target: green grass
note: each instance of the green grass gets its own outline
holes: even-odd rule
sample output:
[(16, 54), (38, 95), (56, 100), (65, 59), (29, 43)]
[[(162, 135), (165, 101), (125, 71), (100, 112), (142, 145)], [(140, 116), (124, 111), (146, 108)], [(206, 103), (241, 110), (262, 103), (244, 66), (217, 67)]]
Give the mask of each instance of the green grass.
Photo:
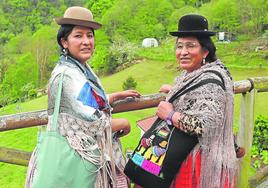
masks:
[[(147, 94), (156, 93), (162, 84), (167, 83), (172, 84), (175, 76), (179, 74), (176, 70), (177, 64), (176, 66), (174, 54), (172, 41), (162, 48), (157, 48), (139, 49), (140, 57), (144, 57), (143, 61), (115, 74), (101, 78), (105, 91), (109, 93), (122, 90), (122, 85), (128, 76), (132, 76), (137, 82), (137, 89), (142, 95)], [(24, 129), (2, 132), (0, 134), (0, 147), (7, 147), (19, 149), (27, 151), (32, 151), (36, 143), (36, 138), (37, 128), (27, 128), (29, 129)], [(117, 114), (114, 114), (113, 117), (123, 117), (129, 119), (131, 126), (131, 133), (121, 139), (124, 150), (127, 148), (133, 149), (136, 145), (140, 137), (140, 131), (136, 125), (136, 121), (147, 116), (154, 114), (155, 109), (146, 109), (148, 110), (143, 110)], [(268, 76), (268, 68), (256, 68), (259, 63), (256, 63), (258, 58), (254, 57), (252, 61), (254, 66), (248, 65), (249, 68), (241, 68), (241, 62), (235, 63), (235, 61), (241, 57), (231, 58), (235, 54), (224, 56), (224, 60), (227, 60), (231, 62), (226, 64), (230, 69), (235, 81), (239, 80), (243, 80), (251, 77)], [(26, 167), (19, 166), (0, 163), (0, 169), (1, 173), (0, 180), (0, 187), (11, 188), (23, 187), (25, 179)], [(19, 104), (13, 104), (3, 108), (0, 108), (0, 115), (10, 114), (22, 112), (33, 111), (47, 108), (47, 95), (34, 100)], [(268, 92), (264, 93), (258, 93), (256, 98), (255, 115), (263, 115), (268, 116), (268, 109), (267, 105), (268, 97)], [(240, 103), (241, 99), (240, 95), (235, 95), (235, 108), (234, 123), (237, 128), (239, 125)], [(234, 43), (227, 46), (219, 46), (219, 53), (227, 47), (230, 51), (239, 44)]]
[(141, 94), (145, 94), (154, 93), (158, 90), (163, 83), (172, 83), (174, 78), (178, 73), (176, 71), (176, 64), (172, 62), (168, 61), (160, 61), (144, 60), (144, 61), (138, 64), (133, 65), (133, 66), (126, 69), (125, 70), (109, 76), (102, 78), (102, 82), (104, 87), (108, 93), (117, 91), (122, 90), (122, 85), (128, 76), (132, 76), (137, 82), (137, 88), (136, 88)]
[(3, 108), (0, 108), (0, 115), (3, 115), (17, 113), (33, 111), (37, 110), (46, 109), (47, 107), (47, 96), (43, 96), (41, 97), (27, 102), (21, 103), (17, 103), (9, 105)]
[[(36, 144), (36, 139), (38, 127), (34, 127), (33, 128), (21, 129), (3, 132), (0, 133), (0, 147), (5, 147), (17, 149), (27, 151), (32, 151)], [(0, 169), (1, 173), (0, 180), (0, 187), (11, 188), (16, 188), (23, 187), (25, 180), (26, 173), (27, 169), (26, 167), (9, 164), (4, 163), (0, 163)], [(9, 114), (24, 112), (46, 109), (47, 105), (47, 96), (44, 96), (25, 103), (18, 104), (14, 104), (7, 106), (4, 108), (0, 108), (0, 115), (4, 115)]]

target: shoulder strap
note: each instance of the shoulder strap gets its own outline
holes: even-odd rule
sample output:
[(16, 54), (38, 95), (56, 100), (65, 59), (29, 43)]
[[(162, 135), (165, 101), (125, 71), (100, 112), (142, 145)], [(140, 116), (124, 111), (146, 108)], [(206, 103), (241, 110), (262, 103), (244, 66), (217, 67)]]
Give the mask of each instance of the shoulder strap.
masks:
[[(189, 85), (193, 83), (196, 79), (200, 77), (203, 74), (201, 74), (196, 77), (183, 87), (174, 94), (169, 100), (169, 102), (172, 102), (179, 97), (186, 93), (204, 85), (210, 83), (216, 84), (220, 86), (225, 92), (226, 88), (225, 87), (223, 78), (221, 74), (217, 71), (211, 70), (206, 70), (208, 71), (204, 71), (203, 73), (207, 72), (211, 72), (219, 76), (221, 80), (221, 81), (218, 80), (213, 78), (205, 79), (192, 86), (189, 87)], [(157, 122), (163, 121), (158, 117), (155, 121), (151, 127), (151, 128), (155, 129), (153, 128), (159, 123)]]
[(54, 110), (52, 118), (52, 122), (51, 129), (53, 131), (55, 131), (57, 127), (58, 116), (59, 114), (60, 104), (62, 89), (63, 81), (63, 77), (64, 73), (61, 73), (60, 76), (59, 84), (58, 85), (58, 89), (55, 102)]
[(192, 80), (182, 88), (173, 95), (169, 100), (169, 102), (172, 102), (177, 98), (188, 92), (193, 90), (201, 86), (209, 83), (213, 83), (219, 85), (224, 91), (226, 90), (223, 77), (222, 76), (218, 71), (212, 70), (208, 70), (203, 72), (203, 73), (210, 72), (215, 74), (220, 77), (221, 81), (220, 81), (216, 79), (211, 78), (207, 79), (205, 79), (194, 85), (189, 87), (190, 84), (202, 75), (203, 74), (201, 74)]
[(177, 98), (188, 92), (198, 88), (199, 87), (200, 87), (209, 83), (212, 83), (220, 86), (224, 91), (224, 87), (222, 83), (223, 82), (218, 81), (220, 80), (214, 79), (207, 79), (203, 80), (196, 84), (190, 87), (185, 90), (181, 91), (182, 92), (175, 94), (177, 95), (172, 95), (175, 97), (173, 97), (168, 101), (171, 102), (172, 102)]
[(226, 90), (225, 85), (225, 83), (223, 77), (220, 72), (219, 72), (215, 70), (208, 70), (204, 72), (210, 72), (215, 74), (221, 79), (222, 83), (222, 86), (224, 87), (222, 87), (224, 91)]

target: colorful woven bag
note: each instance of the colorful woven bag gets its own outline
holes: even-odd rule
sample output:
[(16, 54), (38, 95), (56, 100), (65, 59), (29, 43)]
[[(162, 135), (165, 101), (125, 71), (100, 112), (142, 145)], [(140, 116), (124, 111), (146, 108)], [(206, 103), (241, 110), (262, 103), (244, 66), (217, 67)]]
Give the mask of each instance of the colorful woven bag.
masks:
[[(171, 125), (168, 125), (167, 122), (158, 118), (154, 121), (151, 127), (150, 126), (153, 117), (150, 119), (138, 123), (149, 124), (145, 126), (150, 127), (148, 131), (143, 135), (127, 164), (124, 171), (127, 176), (134, 182), (139, 185), (146, 188), (154, 187), (155, 188), (168, 188), (175, 176), (178, 172), (183, 162), (194, 147), (198, 143), (198, 139), (195, 135), (190, 135)], [(225, 90), (224, 81), (220, 73), (209, 69), (207, 72), (211, 72), (219, 76), (221, 80), (213, 79), (205, 79), (195, 84), (192, 83), (199, 77), (196, 77), (190, 81), (173, 95), (169, 100), (170, 104), (181, 96), (205, 84), (211, 83), (219, 85)]]

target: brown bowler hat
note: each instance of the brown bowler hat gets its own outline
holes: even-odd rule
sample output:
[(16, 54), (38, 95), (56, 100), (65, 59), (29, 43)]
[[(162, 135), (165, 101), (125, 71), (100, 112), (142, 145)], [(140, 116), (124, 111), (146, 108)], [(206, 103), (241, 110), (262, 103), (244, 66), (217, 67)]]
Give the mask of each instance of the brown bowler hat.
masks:
[(81, 26), (89, 27), (95, 30), (100, 28), (102, 26), (101, 24), (94, 21), (93, 19), (93, 15), (89, 9), (82, 7), (76, 6), (72, 6), (74, 7), (69, 7), (65, 12), (63, 17), (55, 18), (56, 23), (59, 25), (67, 24)]

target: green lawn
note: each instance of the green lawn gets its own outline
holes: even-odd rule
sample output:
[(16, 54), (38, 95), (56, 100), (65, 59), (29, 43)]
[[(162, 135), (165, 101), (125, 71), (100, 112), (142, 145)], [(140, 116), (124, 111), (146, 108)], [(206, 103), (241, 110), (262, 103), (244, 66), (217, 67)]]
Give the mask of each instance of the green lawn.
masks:
[[(21, 129), (3, 132), (0, 133), (0, 147), (5, 147), (18, 149), (26, 151), (32, 151), (35, 146), (36, 142), (36, 138), (38, 127), (32, 127), (34, 128)], [(24, 186), (25, 177), (27, 168), (26, 167), (9, 164), (3, 163), (0, 162), (0, 169), (1, 173), (0, 180), (0, 187), (11, 188), (20, 188)], [(0, 108), (0, 115), (17, 113), (22, 112), (33, 111), (43, 109), (45, 109), (47, 105), (47, 96), (44, 96), (37, 99), (24, 103), (20, 104), (16, 104), (10, 105), (4, 108)]]
[[(107, 93), (122, 90), (122, 84), (128, 76), (131, 76), (138, 82), (137, 89), (142, 95), (147, 94), (156, 93), (161, 85), (165, 83), (172, 83), (175, 76), (178, 74), (176, 70), (176, 64), (170, 61), (145, 60), (144, 61), (113, 75), (102, 78), (102, 81)], [(28, 128), (30, 129), (25, 129), (3, 132), (0, 133), (0, 146), (20, 149), (30, 151), (35, 147), (37, 128)], [(15, 188), (23, 187), (25, 179), (26, 167), (19, 166), (0, 163), (0, 169), (1, 173), (0, 180), (0, 188), (3, 184), (5, 188)], [(154, 109), (146, 109), (148, 110), (135, 111), (126, 113), (114, 114), (113, 117), (126, 117), (131, 123), (131, 133), (123, 138), (122, 140), (124, 152), (126, 148), (133, 148), (135, 147), (140, 136), (140, 131), (136, 126), (135, 121), (149, 115), (154, 114)], [(47, 107), (47, 96), (42, 97), (25, 103), (11, 105), (4, 108), (0, 108), (0, 115), (44, 109)], [(245, 69), (231, 68), (230, 70), (235, 80), (243, 80), (249, 77), (264, 76), (268, 76), (268, 69)], [(268, 109), (267, 105), (268, 97), (268, 93), (258, 93), (257, 97), (255, 114), (258, 115), (260, 114), (268, 116)], [(239, 118), (240, 95), (236, 95), (235, 100), (235, 119), (234, 117), (235, 126), (238, 126)]]

